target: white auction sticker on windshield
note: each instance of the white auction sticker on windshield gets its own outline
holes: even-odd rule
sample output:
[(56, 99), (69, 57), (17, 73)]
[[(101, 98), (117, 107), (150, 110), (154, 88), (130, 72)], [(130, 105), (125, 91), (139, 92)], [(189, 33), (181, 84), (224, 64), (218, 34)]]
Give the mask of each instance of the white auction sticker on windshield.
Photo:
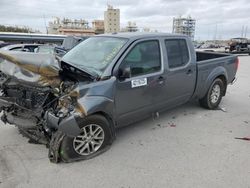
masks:
[(139, 79), (136, 79), (131, 81), (131, 86), (132, 88), (139, 87), (147, 85), (147, 78), (143, 78)]

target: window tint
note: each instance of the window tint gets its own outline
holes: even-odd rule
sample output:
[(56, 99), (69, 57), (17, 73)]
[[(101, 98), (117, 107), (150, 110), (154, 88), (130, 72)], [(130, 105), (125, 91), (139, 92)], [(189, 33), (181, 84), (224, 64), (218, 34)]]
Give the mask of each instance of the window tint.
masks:
[(21, 47), (16, 47), (11, 49), (13, 51), (22, 51), (24, 49)]
[(147, 74), (159, 71), (161, 68), (160, 48), (159, 45), (158, 41), (144, 41), (146, 42), (141, 42), (135, 45), (132, 49), (127, 55), (123, 61), (121, 67), (122, 68), (130, 67), (132, 77), (140, 75)]
[(183, 66), (188, 63), (189, 59), (189, 55), (187, 45), (185, 40), (183, 39), (176, 39), (172, 40), (165, 40), (165, 43), (167, 51), (168, 60), (169, 68), (175, 68)]
[(37, 48), (37, 46), (25, 46), (25, 48), (27, 48), (30, 52), (34, 52), (35, 48)]
[(67, 53), (66, 53), (62, 59), (62, 61), (68, 62), (74, 65), (94, 74), (100, 75), (104, 72), (107, 67), (113, 60), (127, 41), (128, 40), (124, 38), (108, 37), (103, 37), (99, 36), (101, 37), (91, 37), (85, 40), (76, 46), (71, 50)]

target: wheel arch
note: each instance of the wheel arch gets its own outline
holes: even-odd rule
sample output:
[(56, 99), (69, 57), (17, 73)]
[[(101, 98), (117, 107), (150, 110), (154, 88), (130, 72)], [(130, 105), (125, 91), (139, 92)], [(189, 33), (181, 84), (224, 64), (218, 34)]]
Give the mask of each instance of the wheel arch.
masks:
[(105, 117), (109, 123), (109, 127), (112, 135), (112, 137), (114, 140), (116, 136), (115, 127), (115, 123), (113, 118), (107, 113), (103, 111), (97, 111), (88, 115), (99, 115)]
[(200, 97), (200, 99), (204, 97), (208, 91), (211, 85), (214, 81), (215, 79), (220, 78), (223, 82), (225, 86), (223, 93), (223, 95), (224, 97), (226, 93), (227, 83), (228, 77), (227, 72), (225, 68), (221, 66), (220, 66), (216, 68), (215, 68), (209, 75), (206, 80), (204, 86), (202, 90), (198, 96), (199, 99)]
[(96, 115), (100, 115), (106, 118), (109, 123), (110, 127), (109, 127), (112, 134), (112, 137), (115, 138), (115, 119), (113, 115), (114, 105), (114, 101), (108, 98), (100, 96), (87, 96), (89, 97), (85, 97), (79, 100), (80, 105), (84, 108), (85, 114), (85, 116), (81, 118), (83, 118), (87, 116)]
[(227, 77), (226, 79), (225, 75), (220, 75), (215, 78), (216, 79), (221, 79), (224, 85), (223, 92), (223, 96), (227, 95), (226, 94), (227, 86)]

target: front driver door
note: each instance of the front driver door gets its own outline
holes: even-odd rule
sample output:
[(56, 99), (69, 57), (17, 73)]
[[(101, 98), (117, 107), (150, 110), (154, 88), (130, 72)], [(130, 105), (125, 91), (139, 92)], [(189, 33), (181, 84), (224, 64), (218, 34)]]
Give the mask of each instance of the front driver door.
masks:
[(117, 78), (115, 98), (116, 114), (119, 126), (126, 125), (144, 118), (147, 116), (152, 114), (152, 99), (153, 91), (161, 89), (163, 84), (162, 77), (163, 70), (161, 53), (159, 40), (154, 39), (149, 40), (141, 40), (132, 45), (128, 51), (124, 56), (119, 66), (118, 70), (123, 70), (126, 68), (130, 68), (131, 72), (131, 76), (125, 79)]

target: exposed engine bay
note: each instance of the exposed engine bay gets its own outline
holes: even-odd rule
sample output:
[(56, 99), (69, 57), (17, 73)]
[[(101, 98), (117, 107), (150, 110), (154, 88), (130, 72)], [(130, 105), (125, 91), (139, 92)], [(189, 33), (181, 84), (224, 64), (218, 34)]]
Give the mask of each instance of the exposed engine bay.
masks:
[(58, 142), (63, 135), (55, 132), (58, 130), (58, 124), (62, 123), (62, 128), (66, 118), (68, 124), (76, 120), (71, 117), (80, 116), (84, 116), (84, 110), (77, 100), (79, 96), (78, 85), (79, 79), (87, 83), (94, 80), (91, 76), (68, 64), (60, 63), (53, 55), (47, 54), (30, 54), (13, 52), (9, 54), (0, 52), (0, 110), (2, 114), (1, 120), (5, 123), (13, 124), (17, 126), (22, 134), (29, 138), (30, 142), (44, 144), (50, 148), (49, 155), (52, 162), (57, 162), (57, 156)]

